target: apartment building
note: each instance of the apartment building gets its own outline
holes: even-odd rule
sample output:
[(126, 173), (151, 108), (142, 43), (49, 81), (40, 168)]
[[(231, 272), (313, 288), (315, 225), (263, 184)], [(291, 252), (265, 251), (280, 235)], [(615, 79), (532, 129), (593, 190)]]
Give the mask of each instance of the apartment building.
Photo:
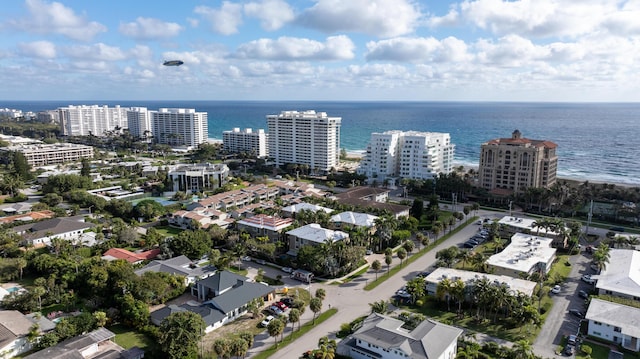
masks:
[(432, 179), (442, 173), (448, 174), (452, 171), (455, 145), (451, 143), (450, 137), (448, 133), (405, 131), (392, 130), (381, 133), (373, 133), (365, 154), (357, 173), (367, 176), (369, 181), (381, 183), (387, 181), (394, 183), (398, 178), (419, 179)]
[(70, 162), (79, 161), (84, 158), (92, 159), (94, 155), (94, 148), (90, 146), (67, 143), (57, 143), (55, 144), (20, 144), (7, 147), (0, 149), (0, 151), (4, 151), (19, 152), (23, 154), (30, 166), (35, 167), (60, 164)]
[(77, 106), (71, 105), (66, 107), (61, 107), (57, 109), (63, 134), (67, 136), (86, 136), (90, 135), (99, 136), (103, 136), (107, 133), (115, 130), (128, 128), (127, 114), (128, 108), (117, 106), (113, 107), (94, 105), (83, 105)]
[(151, 115), (149, 110), (145, 107), (132, 107), (127, 113), (127, 120), (129, 132), (134, 138), (141, 139), (149, 140), (152, 136)]
[(328, 171), (337, 166), (339, 161), (341, 117), (330, 117), (324, 112), (308, 111), (284, 111), (277, 115), (267, 115), (268, 134), (268, 154), (278, 167), (288, 164), (307, 164), (311, 170)]
[(231, 131), (223, 131), (223, 150), (229, 153), (235, 153), (246, 152), (252, 154), (257, 157), (262, 158), (267, 157), (267, 135), (263, 129), (258, 129), (256, 133), (250, 128), (242, 130), (239, 128), (235, 128)]
[(216, 164), (202, 163), (204, 164), (180, 165), (170, 170), (168, 175), (173, 184), (173, 191), (192, 192), (190, 193), (201, 192), (207, 190), (213, 190), (218, 188), (225, 184), (229, 175), (229, 169), (226, 164)]
[(155, 142), (172, 146), (179, 147), (195, 148), (199, 145), (206, 142), (208, 137), (208, 116), (206, 112), (198, 112), (194, 109), (176, 108), (161, 108), (156, 111), (150, 111), (151, 119), (152, 132)]
[(479, 186), (488, 190), (503, 194), (522, 193), (528, 188), (550, 188), (556, 181), (556, 177), (558, 158), (556, 154), (557, 144), (544, 140), (536, 140), (524, 138), (519, 130), (515, 130), (510, 138), (500, 138), (491, 140), (482, 144), (479, 165)]

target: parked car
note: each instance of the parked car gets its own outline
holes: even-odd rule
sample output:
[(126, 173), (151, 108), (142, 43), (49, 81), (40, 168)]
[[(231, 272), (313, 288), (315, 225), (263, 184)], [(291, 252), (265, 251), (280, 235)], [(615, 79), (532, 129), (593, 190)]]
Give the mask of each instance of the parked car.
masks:
[(286, 273), (292, 273), (293, 271), (294, 270), (290, 267), (282, 267), (282, 269), (281, 270)]
[(266, 264), (266, 261), (263, 259), (256, 259), (255, 262), (259, 264), (264, 265)]
[(287, 311), (285, 310), (289, 309), (287, 305), (281, 301), (280, 302), (276, 302), (275, 305), (280, 309), (283, 311)]
[(583, 275), (582, 274), (581, 280), (589, 284), (594, 284), (596, 280), (591, 277), (591, 275), (587, 274)]
[(584, 290), (580, 290), (578, 293), (579, 297), (586, 299), (590, 298), (589, 297), (589, 294), (585, 291)]
[(273, 314), (277, 316), (282, 315), (284, 311), (277, 306), (275, 305), (271, 305), (271, 306), (267, 308), (267, 312), (268, 311)]
[(240, 259), (243, 261), (250, 261), (253, 259), (249, 256), (242, 256)]
[(465, 248), (473, 249), (474, 248), (477, 246), (477, 243), (473, 242), (470, 242), (468, 241), (464, 243), (463, 246)]
[(289, 297), (283, 297), (282, 299), (281, 297), (281, 302), (285, 304), (290, 307), (293, 304), (294, 300), (293, 298)]
[(568, 356), (572, 356), (575, 352), (575, 346), (568, 344), (567, 344), (564, 349), (563, 352), (564, 355)]
[(577, 317), (582, 318), (584, 317), (584, 313), (577, 309), (569, 309), (568, 312), (573, 315)]
[(368, 255), (372, 255), (373, 253), (373, 251), (369, 249), (367, 249), (365, 254)]
[(261, 327), (267, 327), (268, 325), (274, 318), (274, 317), (270, 315), (266, 317), (260, 324)]
[(560, 285), (556, 285), (551, 289), (551, 293), (556, 294), (560, 293), (561, 289), (561, 286)]
[(576, 346), (576, 345), (578, 341), (578, 337), (575, 335), (569, 335), (567, 338), (567, 342), (569, 345)]

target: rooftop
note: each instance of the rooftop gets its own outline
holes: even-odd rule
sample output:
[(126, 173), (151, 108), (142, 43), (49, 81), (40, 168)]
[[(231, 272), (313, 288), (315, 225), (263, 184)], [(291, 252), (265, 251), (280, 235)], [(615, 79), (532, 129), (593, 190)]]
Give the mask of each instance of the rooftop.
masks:
[(585, 318), (588, 320), (604, 323), (612, 326), (621, 328), (621, 334), (628, 335), (636, 338), (640, 338), (640, 309), (595, 298), (590, 301), (589, 307), (586, 313)]
[(552, 231), (548, 231), (544, 228), (540, 227), (535, 227), (536, 220), (531, 218), (524, 218), (509, 216), (504, 216), (498, 221), (499, 225), (506, 225), (511, 227), (516, 228), (524, 229), (531, 233), (535, 233), (544, 236), (556, 236), (559, 234)]
[(504, 275), (498, 275), (481, 273), (450, 268), (440, 267), (435, 270), (424, 279), (426, 283), (437, 283), (446, 278), (453, 280), (460, 279), (466, 284), (471, 284), (472, 281), (479, 280), (483, 278), (486, 278), (493, 283), (506, 283), (510, 289), (517, 291), (530, 296), (532, 295), (537, 284), (534, 282)]
[(331, 217), (330, 222), (336, 222), (350, 224), (356, 226), (360, 226), (369, 228), (375, 226), (375, 221), (378, 217), (371, 214), (348, 211), (337, 214)]
[(520, 233), (516, 233), (511, 238), (511, 243), (501, 252), (493, 255), (488, 259), (487, 263), (493, 266), (511, 269), (520, 272), (529, 272), (539, 263), (548, 263), (555, 255), (557, 249), (551, 248), (552, 239), (538, 236)]
[(318, 243), (323, 243), (326, 241), (338, 241), (343, 240), (349, 238), (349, 236), (346, 232), (332, 230), (323, 228), (317, 223), (313, 223), (302, 227), (297, 228), (293, 230), (287, 232), (287, 235), (291, 235), (300, 238), (313, 242)]
[(596, 288), (603, 290), (608, 290), (614, 292), (628, 295), (634, 297), (640, 297), (640, 252), (628, 249), (610, 249), (609, 256), (610, 254), (609, 262), (599, 275), (591, 276), (595, 279), (597, 279)]

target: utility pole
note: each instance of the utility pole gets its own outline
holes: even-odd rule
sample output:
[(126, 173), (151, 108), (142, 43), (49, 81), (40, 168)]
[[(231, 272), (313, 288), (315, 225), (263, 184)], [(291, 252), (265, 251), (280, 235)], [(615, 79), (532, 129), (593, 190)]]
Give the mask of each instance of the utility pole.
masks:
[(592, 219), (593, 209), (593, 200), (591, 200), (589, 209), (585, 234), (585, 235), (587, 238), (589, 234), (589, 230)]
[(512, 207), (513, 201), (509, 201), (509, 216), (512, 216)]

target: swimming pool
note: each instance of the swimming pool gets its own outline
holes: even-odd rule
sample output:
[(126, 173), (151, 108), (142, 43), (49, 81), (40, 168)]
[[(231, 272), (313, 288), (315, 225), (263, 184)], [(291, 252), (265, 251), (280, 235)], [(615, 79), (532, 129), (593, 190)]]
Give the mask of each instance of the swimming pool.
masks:
[(5, 289), (10, 293), (16, 292), (20, 290), (22, 288), (18, 287), (14, 286), (15, 287), (10, 287)]

